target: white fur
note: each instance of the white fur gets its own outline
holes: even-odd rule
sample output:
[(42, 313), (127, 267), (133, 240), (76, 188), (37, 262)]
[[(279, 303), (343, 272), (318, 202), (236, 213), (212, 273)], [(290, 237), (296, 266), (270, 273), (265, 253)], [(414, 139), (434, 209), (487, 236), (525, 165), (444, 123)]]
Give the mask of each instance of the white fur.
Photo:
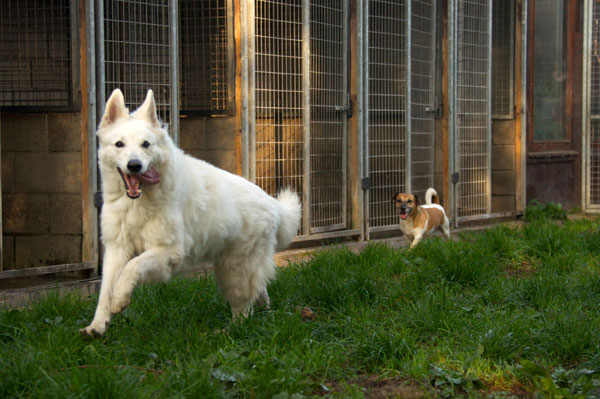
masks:
[[(100, 142), (99, 159), (104, 197), (101, 219), (102, 238), (105, 248), (101, 289), (97, 309), (92, 323), (82, 331), (88, 334), (104, 334), (112, 315), (119, 312), (129, 304), (131, 295), (137, 284), (155, 281), (167, 281), (174, 273), (203, 261), (214, 261), (216, 279), (221, 292), (231, 305), (233, 316), (248, 315), (254, 302), (268, 305), (267, 284), (275, 275), (274, 252), (286, 247), (297, 233), (301, 215), (301, 205), (296, 194), (288, 189), (281, 192), (277, 200), (249, 181), (187, 155), (177, 148), (158, 121), (153, 94), (149, 91), (145, 101), (131, 116), (125, 107), (122, 93), (117, 88), (109, 99), (97, 133)], [(130, 159), (142, 160), (142, 173), (154, 168), (160, 172), (160, 183), (154, 185), (142, 184), (142, 197), (135, 199), (128, 198), (117, 167), (125, 170)], [(150, 142), (148, 149), (141, 146), (144, 141)], [(119, 141), (125, 145), (119, 148), (114, 144)]]

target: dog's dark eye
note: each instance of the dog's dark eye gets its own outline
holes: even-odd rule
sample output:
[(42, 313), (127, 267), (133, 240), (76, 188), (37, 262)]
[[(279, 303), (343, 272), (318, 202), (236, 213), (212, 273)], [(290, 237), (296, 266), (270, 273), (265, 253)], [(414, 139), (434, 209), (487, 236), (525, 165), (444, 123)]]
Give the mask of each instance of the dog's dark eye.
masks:
[(115, 146), (119, 148), (124, 147), (124, 143), (121, 141), (117, 141), (115, 144)]
[(413, 202), (412, 200), (408, 200), (407, 203), (409, 203), (409, 204)]
[(143, 148), (149, 148), (150, 144), (148, 141), (144, 141), (142, 145)]

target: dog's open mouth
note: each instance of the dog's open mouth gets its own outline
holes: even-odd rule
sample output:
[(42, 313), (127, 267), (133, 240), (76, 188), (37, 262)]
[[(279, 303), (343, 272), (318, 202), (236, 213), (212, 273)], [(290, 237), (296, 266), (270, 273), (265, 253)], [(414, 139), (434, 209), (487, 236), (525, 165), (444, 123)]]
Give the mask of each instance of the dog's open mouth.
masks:
[(128, 198), (134, 199), (139, 198), (142, 194), (142, 183), (146, 183), (151, 185), (156, 184), (160, 182), (160, 175), (158, 171), (154, 168), (149, 170), (144, 173), (140, 174), (124, 174), (118, 166), (117, 168), (125, 185), (126, 190)]
[(403, 220), (407, 218), (409, 214), (409, 211), (400, 211), (399, 214), (401, 218), (402, 220), (403, 218)]

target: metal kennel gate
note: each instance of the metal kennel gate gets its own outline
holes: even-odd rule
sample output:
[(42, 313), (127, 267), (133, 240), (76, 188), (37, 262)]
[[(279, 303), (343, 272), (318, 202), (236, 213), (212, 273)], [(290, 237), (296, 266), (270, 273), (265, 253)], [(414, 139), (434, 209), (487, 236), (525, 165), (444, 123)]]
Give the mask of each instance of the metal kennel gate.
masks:
[(302, 198), (304, 215), (298, 239), (311, 238), (318, 234), (346, 229), (347, 161), (347, 121), (349, 109), (348, 88), (348, 2), (341, 0), (318, 1), (302, 0), (289, 1), (258, 0), (248, 4), (248, 19), (252, 24), (249, 42), (249, 143), (249, 177), (272, 196), (285, 187), (292, 187)]
[(425, 190), (433, 186), (434, 166), (435, 67), (436, 41), (436, 0), (406, 2), (371, 0), (364, 3), (364, 97), (366, 119), (364, 137), (364, 173), (366, 177), (365, 214), (367, 234), (398, 228), (398, 216), (390, 202), (395, 191), (412, 192), (423, 197)]
[(172, 137), (178, 142), (178, 123), (177, 32), (178, 0), (147, 0), (143, 2), (132, 0), (96, 0), (96, 38), (97, 86), (98, 106), (99, 118), (103, 113), (106, 100), (114, 88), (120, 88), (124, 92), (126, 104), (132, 112), (144, 101), (148, 88), (153, 89), (159, 117), (163, 123), (167, 124)]
[(451, 0), (449, 4), (449, 113), (449, 127), (451, 171), (450, 190), (453, 194), (451, 198), (454, 218), (460, 220), (477, 219), (491, 214), (491, 47), (491, 0)]
[(584, 209), (591, 211), (600, 211), (600, 205), (600, 1), (586, 1), (584, 13), (585, 22), (584, 33), (584, 43), (583, 100), (583, 171), (583, 185), (582, 183)]

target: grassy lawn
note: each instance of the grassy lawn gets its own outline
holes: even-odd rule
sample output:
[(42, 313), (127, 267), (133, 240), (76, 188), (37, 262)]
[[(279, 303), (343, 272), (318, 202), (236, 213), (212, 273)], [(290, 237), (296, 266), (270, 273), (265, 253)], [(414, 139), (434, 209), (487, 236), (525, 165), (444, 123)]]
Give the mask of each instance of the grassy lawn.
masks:
[(216, 290), (213, 278), (176, 279), (168, 284), (137, 288), (131, 306), (115, 318), (104, 338), (86, 339), (77, 332), (91, 321), (97, 298), (82, 300), (72, 297), (50, 296), (23, 310), (0, 310), (0, 397), (97, 398), (299, 398), (319, 396), (335, 398), (474, 397), (514, 398), (529, 397), (591, 397), (600, 394), (600, 221), (585, 219), (574, 221), (551, 220), (544, 215), (562, 216), (562, 212), (539, 205), (529, 209), (528, 220), (521, 228), (495, 227), (480, 233), (465, 233), (457, 241), (426, 240), (413, 250), (394, 250), (382, 245), (370, 246), (358, 255), (344, 249), (321, 252), (309, 261), (282, 269), (270, 287), (272, 309), (259, 311), (252, 318), (232, 325), (228, 306)]

